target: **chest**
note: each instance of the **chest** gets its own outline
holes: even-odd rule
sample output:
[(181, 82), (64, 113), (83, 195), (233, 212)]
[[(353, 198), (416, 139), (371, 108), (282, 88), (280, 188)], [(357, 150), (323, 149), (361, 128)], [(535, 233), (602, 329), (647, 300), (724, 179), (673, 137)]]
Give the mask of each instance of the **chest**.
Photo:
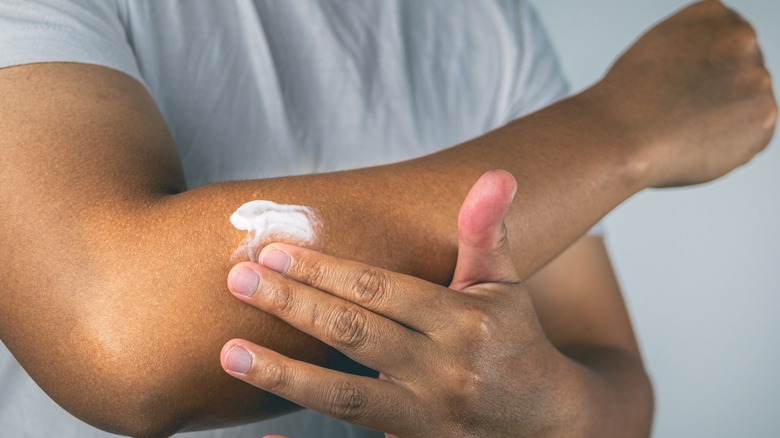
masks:
[(504, 121), (508, 89), (516, 70), (517, 50), (511, 35), (502, 26), (501, 16), (484, 3), (451, 1), (427, 2), (273, 2), (238, 1), (232, 2), (149, 2), (131, 11), (132, 41), (145, 80), (173, 132), (190, 186), (230, 179), (258, 178), (369, 166), (423, 155), (458, 143), (500, 125)]

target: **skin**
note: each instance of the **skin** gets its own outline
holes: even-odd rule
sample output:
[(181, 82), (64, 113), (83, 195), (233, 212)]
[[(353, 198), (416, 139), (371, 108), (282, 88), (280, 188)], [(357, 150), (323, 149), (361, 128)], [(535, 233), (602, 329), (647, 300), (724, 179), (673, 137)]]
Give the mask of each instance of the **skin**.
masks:
[[(230, 225), (228, 215), (247, 200), (262, 199), (316, 207), (329, 235), (314, 250), (442, 284), (452, 280), (458, 248), (457, 210), (475, 180), (489, 169), (503, 167), (517, 177), (519, 187), (505, 219), (518, 278), (529, 279), (527, 290), (546, 340), (581, 370), (587, 385), (567, 393), (569, 399), (593, 402), (586, 423), (611, 422), (604, 412), (620, 412), (617, 435), (640, 434), (648, 431), (652, 397), (623, 304), (600, 241), (584, 238), (539, 272), (609, 210), (642, 188), (709, 181), (748, 161), (770, 141), (778, 111), (752, 29), (715, 0), (696, 4), (650, 32), (622, 57), (604, 79), (586, 92), (471, 141), (427, 157), (393, 165), (331, 174), (219, 184), (186, 191), (175, 148), (161, 116), (143, 87), (121, 73), (94, 66), (52, 63), (0, 69), (0, 243), (4, 268), (0, 281), (0, 338), (28, 372), (53, 399), (76, 416), (102, 429), (138, 436), (161, 436), (180, 430), (214, 427), (261, 419), (289, 411), (293, 406), (225, 374), (216, 357), (222, 345), (238, 337), (300, 361), (351, 371), (355, 364), (330, 348), (273, 317), (233, 298), (224, 287), (231, 255), (245, 237)], [(579, 287), (556, 275), (594, 254), (593, 270), (574, 269), (585, 282)], [(589, 306), (573, 306), (568, 297), (579, 296)]]
[[(589, 237), (580, 241), (523, 285), (512, 261), (505, 227), (500, 228), (516, 187), (512, 176), (486, 173), (471, 190), (460, 211), (458, 263), (449, 290), (402, 275), (330, 257), (288, 245), (269, 245), (260, 256), (260, 264), (248, 263), (234, 267), (227, 282), (237, 298), (277, 316), (382, 373), (379, 380), (351, 376), (307, 364), (239, 339), (225, 343), (221, 357), (224, 369), (233, 376), (325, 414), (397, 436), (648, 436), (651, 411), (625, 408), (643, 406), (643, 383), (620, 358), (628, 350), (636, 361), (640, 358), (634, 340), (619, 337), (632, 333), (627, 319), (622, 330), (569, 316), (553, 305), (551, 314), (540, 313), (550, 304), (567, 297), (572, 307), (590, 315), (624, 313), (620, 300), (594, 302), (581, 292), (598, 284), (620, 297), (606, 254)], [(744, 26), (742, 18), (712, 1), (685, 10), (653, 31), (662, 34), (680, 26), (701, 25), (701, 17), (725, 27), (725, 21)], [(730, 39), (718, 41), (718, 48), (736, 49), (746, 56), (742, 61), (763, 62), (751, 31), (743, 28)], [(704, 173), (725, 171), (717, 166), (700, 163), (688, 173), (655, 183), (661, 186), (695, 183)], [(656, 36), (651, 32), (612, 68), (612, 77), (633, 64), (653, 62), (636, 54)], [(667, 167), (675, 160), (693, 160), (693, 154), (676, 154), (675, 142), (700, 140), (685, 136), (666, 139)], [(593, 370), (607, 371), (615, 392), (594, 385)], [(735, 114), (735, 120), (762, 116), (754, 105), (745, 105), (746, 114)], [(703, 110), (698, 124), (716, 123)], [(770, 110), (770, 133), (777, 115), (774, 103)], [(757, 129), (752, 137), (761, 139), (765, 132)], [(736, 143), (735, 133), (729, 131), (727, 139)], [(650, 80), (638, 85), (662, 85)], [(600, 338), (602, 349), (590, 343)], [(734, 157), (734, 148), (721, 151)], [(623, 115), (636, 116), (628, 107)], [(607, 303), (621, 308), (600, 307)]]
[[(291, 245), (271, 244), (260, 255), (262, 265), (247, 262), (232, 269), (229, 281), (233, 293), (241, 300), (277, 316), (297, 328), (346, 353), (350, 357), (382, 373), (379, 379), (353, 376), (296, 361), (262, 347), (240, 340), (229, 341), (222, 350), (222, 362), (228, 374), (328, 415), (403, 437), (534, 436), (571, 436), (603, 432), (606, 428), (589, 424), (593, 408), (585, 395), (591, 378), (587, 370), (568, 359), (549, 342), (535, 314), (533, 302), (514, 265), (506, 227), (503, 222), (517, 187), (514, 178), (504, 171), (493, 171), (482, 176), (465, 199), (458, 221), (459, 251), (454, 277), (449, 289), (412, 277), (327, 256)], [(238, 279), (249, 274), (255, 278), (254, 285)], [(603, 411), (597, 416), (619, 415), (620, 411)]]

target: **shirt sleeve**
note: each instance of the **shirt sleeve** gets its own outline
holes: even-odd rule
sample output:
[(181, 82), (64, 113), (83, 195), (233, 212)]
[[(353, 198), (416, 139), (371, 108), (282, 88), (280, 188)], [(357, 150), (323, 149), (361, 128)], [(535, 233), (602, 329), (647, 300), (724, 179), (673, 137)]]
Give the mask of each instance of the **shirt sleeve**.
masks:
[(0, 68), (25, 64), (47, 62), (73, 62), (93, 64), (117, 70), (134, 78), (145, 85), (140, 73), (133, 49), (129, 43), (126, 31), (121, 18), (121, 5), (113, 0), (3, 0), (0, 4)]
[(512, 25), (516, 26), (515, 33), (520, 56), (518, 76), (511, 93), (512, 98), (506, 116), (508, 121), (521, 117), (547, 106), (569, 95), (569, 86), (558, 60), (555, 50), (543, 25), (535, 9), (527, 0), (514, 0), (518, 2), (513, 9), (515, 16), (511, 18)]

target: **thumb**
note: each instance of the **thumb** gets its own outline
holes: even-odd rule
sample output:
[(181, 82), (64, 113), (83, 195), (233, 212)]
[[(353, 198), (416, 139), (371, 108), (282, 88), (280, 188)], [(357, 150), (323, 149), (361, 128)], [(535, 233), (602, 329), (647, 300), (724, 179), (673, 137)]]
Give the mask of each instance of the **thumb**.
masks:
[(460, 210), (458, 221), (459, 242), (457, 262), (450, 288), (457, 290), (462, 290), (474, 284), (489, 282), (515, 282), (520, 280), (513, 264), (507, 238), (507, 232), (504, 221), (517, 189), (517, 183), (511, 174), (503, 170), (492, 170), (481, 176), (468, 193)]

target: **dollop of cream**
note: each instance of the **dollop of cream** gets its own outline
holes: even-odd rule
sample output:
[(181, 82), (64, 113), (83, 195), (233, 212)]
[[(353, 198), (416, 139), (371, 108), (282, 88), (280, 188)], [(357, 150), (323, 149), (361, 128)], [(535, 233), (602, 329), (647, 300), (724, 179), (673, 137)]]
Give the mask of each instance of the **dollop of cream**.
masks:
[(280, 241), (302, 245), (310, 245), (316, 243), (320, 222), (312, 209), (306, 206), (281, 204), (265, 200), (255, 200), (246, 203), (241, 206), (231, 215), (230, 220), (233, 226), (239, 230), (248, 232), (245, 242), (236, 252), (245, 251), (250, 261), (256, 262), (262, 245), (275, 241)]

